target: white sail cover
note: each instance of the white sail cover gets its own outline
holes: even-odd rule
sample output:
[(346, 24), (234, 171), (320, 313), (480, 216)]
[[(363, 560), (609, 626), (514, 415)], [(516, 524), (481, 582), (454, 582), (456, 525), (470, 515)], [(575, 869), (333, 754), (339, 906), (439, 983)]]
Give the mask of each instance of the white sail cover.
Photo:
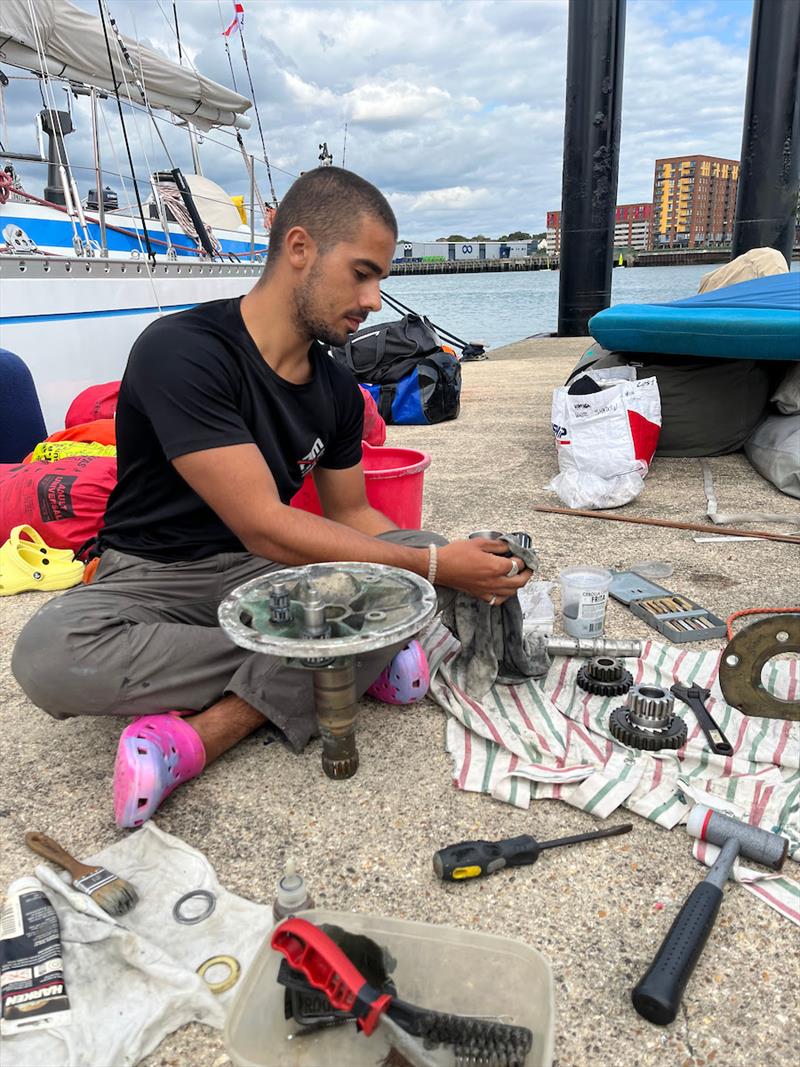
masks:
[[(40, 74), (41, 68), (34, 29), (44, 54), (46, 71), (51, 75), (110, 91), (118, 88), (124, 102), (129, 89), (132, 102), (144, 103), (125, 59), (119, 56), (112, 28), (107, 26), (114, 74), (112, 79), (101, 19), (63, 0), (0, 0), (0, 60)], [(252, 106), (247, 98), (124, 37), (135, 70), (143, 83), (151, 107), (165, 109), (203, 129), (219, 126), (249, 127), (250, 121), (243, 113)]]

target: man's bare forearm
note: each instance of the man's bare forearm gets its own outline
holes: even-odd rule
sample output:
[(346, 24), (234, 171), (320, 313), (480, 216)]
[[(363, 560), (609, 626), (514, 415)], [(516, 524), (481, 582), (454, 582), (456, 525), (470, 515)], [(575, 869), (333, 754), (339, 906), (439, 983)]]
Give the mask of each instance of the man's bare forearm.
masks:
[[(429, 563), (427, 549), (411, 548), (378, 539), (373, 535), (283, 504), (275, 504), (270, 516), (269, 528), (255, 532), (246, 539), (245, 547), (254, 554), (292, 566), (315, 562), (344, 561), (374, 562), (399, 567), (426, 577)], [(375, 533), (395, 528), (380, 512), (369, 509), (375, 518), (367, 521), (381, 527)]]
[(371, 506), (352, 512), (341, 512), (334, 515), (326, 516), (333, 521), (364, 534), (374, 537), (399, 528), (386, 515)]

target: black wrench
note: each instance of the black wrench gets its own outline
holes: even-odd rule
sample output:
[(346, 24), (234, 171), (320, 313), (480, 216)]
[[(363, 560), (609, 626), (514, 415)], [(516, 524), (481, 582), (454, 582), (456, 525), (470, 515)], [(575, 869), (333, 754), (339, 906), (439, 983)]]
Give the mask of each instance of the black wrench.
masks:
[(696, 684), (687, 687), (676, 684), (670, 688), (673, 695), (689, 706), (694, 713), (708, 741), (709, 746), (714, 753), (726, 756), (733, 756), (733, 748), (705, 706), (705, 702), (710, 695), (710, 691)]

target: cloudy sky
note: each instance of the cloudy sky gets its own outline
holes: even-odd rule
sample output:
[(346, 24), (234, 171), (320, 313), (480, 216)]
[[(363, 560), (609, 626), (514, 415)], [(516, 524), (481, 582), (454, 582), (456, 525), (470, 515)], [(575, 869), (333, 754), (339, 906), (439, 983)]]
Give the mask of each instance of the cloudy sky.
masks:
[[(347, 123), (346, 165), (376, 183), (389, 197), (398, 215), (402, 238), (431, 240), (454, 232), (495, 236), (516, 230), (543, 231), (546, 210), (560, 207), (567, 34), (567, 0), (244, 0), (246, 45), (278, 198), (300, 172), (317, 165), (318, 144), (325, 140), (340, 166)], [(628, 0), (618, 203), (652, 199), (653, 159), (689, 152), (739, 158), (752, 0)], [(232, 0), (176, 0), (183, 48), (200, 72), (230, 87), (233, 81), (220, 29), (232, 16)], [(105, 0), (123, 32), (174, 59), (178, 58), (170, 0)], [(36, 151), (32, 120), (41, 103), (36, 82), (12, 80), (5, 94), (7, 134), (0, 124), (0, 137), (13, 151)], [(248, 184), (239, 154), (223, 131), (213, 131), (201, 147), (204, 172), (232, 194), (247, 194)], [(130, 130), (137, 174), (169, 165), (145, 117), (137, 117)], [(75, 101), (76, 132), (66, 142), (74, 166), (92, 166), (87, 102)], [(165, 128), (164, 134), (179, 166), (191, 170), (187, 136), (182, 130)], [(250, 95), (238, 37), (229, 38), (233, 70), (239, 92)], [(26, 188), (39, 194), (44, 183), (40, 168), (22, 168)], [(104, 105), (111, 140), (122, 161), (114, 104)], [(244, 137), (251, 153), (260, 154), (258, 132), (255, 121)], [(104, 135), (102, 149), (107, 169), (114, 170), (112, 146)], [(76, 170), (82, 194), (95, 181), (87, 171)], [(97, 0), (77, 0), (78, 6), (97, 14)], [(267, 191), (265, 167), (257, 170), (262, 191)], [(0, 61), (7, 75), (20, 74)]]

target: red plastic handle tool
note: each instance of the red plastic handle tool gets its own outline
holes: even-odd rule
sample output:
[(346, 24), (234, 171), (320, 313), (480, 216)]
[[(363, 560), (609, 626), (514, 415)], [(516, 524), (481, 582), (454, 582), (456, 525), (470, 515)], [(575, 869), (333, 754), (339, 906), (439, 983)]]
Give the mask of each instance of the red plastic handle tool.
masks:
[(355, 1014), (359, 1026), (367, 1036), (372, 1034), (382, 1013), (389, 1007), (392, 999), (388, 994), (381, 994), (367, 983), (363, 976), (345, 954), (324, 931), (302, 918), (292, 917), (284, 921), (272, 932), (271, 945), (273, 949), (283, 954), (292, 968), (301, 972), (315, 988), (325, 993), (334, 1008)]

